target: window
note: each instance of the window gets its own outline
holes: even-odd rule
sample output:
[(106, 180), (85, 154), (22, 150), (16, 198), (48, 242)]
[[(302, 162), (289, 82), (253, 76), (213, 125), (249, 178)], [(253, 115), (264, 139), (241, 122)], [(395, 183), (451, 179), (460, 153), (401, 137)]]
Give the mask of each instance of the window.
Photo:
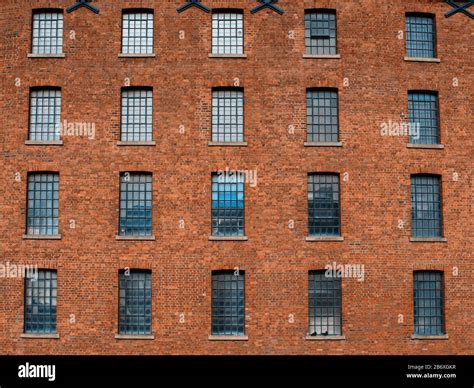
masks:
[(154, 50), (153, 36), (154, 26), (153, 28), (154, 20), (154, 16), (152, 11), (140, 10), (128, 10), (123, 12), (122, 19), (122, 54), (153, 54)]
[(422, 92), (409, 92), (408, 96), (409, 120), (410, 126), (411, 126), (418, 131), (412, 131), (410, 138), (410, 144), (439, 144), (439, 124), (438, 101), (438, 97), (436, 93)]
[(212, 141), (219, 142), (243, 142), (244, 131), (243, 92), (241, 89), (214, 89), (212, 93), (213, 94), (212, 103)]
[(305, 40), (306, 54), (313, 55), (333, 55), (337, 54), (336, 41), (336, 11), (332, 10), (313, 10), (305, 12)]
[(121, 173), (121, 179), (120, 202), (120, 236), (136, 236), (143, 237), (152, 235), (152, 175), (149, 173)]
[(307, 142), (314, 142), (323, 143), (328, 142), (338, 142), (338, 95), (337, 90), (307, 90)]
[(315, 336), (342, 335), (341, 324), (341, 307), (342, 303), (341, 292), (341, 278), (331, 277), (327, 277), (325, 270), (309, 271), (309, 336)]
[(411, 178), (411, 191), (412, 213), (412, 237), (429, 238), (442, 237), (442, 216), (440, 186), (440, 177), (431, 175), (413, 175)]
[(58, 88), (46, 88), (42, 89), (32, 89), (30, 93), (30, 117), (29, 140), (38, 141), (50, 141), (59, 140), (60, 136), (61, 112), (61, 90)]
[(135, 270), (125, 271), (123, 270), (119, 272), (119, 334), (124, 335), (151, 335), (151, 314), (152, 298), (151, 275), (151, 271)]
[(212, 236), (244, 236), (244, 175), (237, 173), (233, 174), (227, 173), (216, 173), (212, 175)]
[(63, 15), (62, 11), (56, 10), (38, 10), (33, 13), (32, 44), (32, 54), (63, 54)]
[(122, 90), (121, 134), (121, 141), (126, 142), (151, 142), (153, 137), (152, 128), (152, 115), (153, 103), (152, 88), (128, 88)]
[(308, 177), (308, 202), (309, 232), (310, 236), (340, 236), (340, 206), (339, 183), (339, 176), (335, 174), (310, 174)]
[(414, 271), (414, 325), (415, 335), (431, 336), (444, 334), (444, 316), (443, 273), (436, 271)]
[(433, 15), (413, 14), (406, 14), (406, 36), (407, 56), (413, 58), (436, 58), (435, 45), (435, 28), (434, 17)]
[(243, 15), (241, 11), (218, 11), (213, 13), (212, 18), (212, 54), (244, 54), (243, 31)]
[(59, 235), (59, 230), (58, 222), (59, 214), (59, 174), (55, 173), (31, 173), (28, 175), (27, 214), (27, 235)]
[(24, 332), (27, 333), (49, 334), (56, 333), (56, 320), (57, 298), (57, 272), (54, 270), (39, 270), (33, 274), (29, 274), (25, 279), (25, 300), (24, 323)]
[(241, 336), (245, 335), (245, 290), (244, 271), (239, 271), (237, 273), (233, 271), (214, 271), (212, 274), (212, 335), (233, 336)]

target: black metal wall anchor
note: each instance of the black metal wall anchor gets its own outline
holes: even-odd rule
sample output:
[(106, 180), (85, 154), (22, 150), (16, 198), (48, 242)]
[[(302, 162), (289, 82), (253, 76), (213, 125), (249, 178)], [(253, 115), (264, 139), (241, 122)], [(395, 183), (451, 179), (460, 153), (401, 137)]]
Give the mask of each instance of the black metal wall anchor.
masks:
[(96, 7), (90, 4), (90, 0), (76, 0), (76, 4), (73, 5), (67, 8), (67, 12), (69, 13), (81, 7), (84, 7), (97, 14), (99, 13), (99, 9)]
[(257, 6), (251, 10), (251, 13), (255, 13), (263, 9), (268, 8), (276, 12), (281, 15), (285, 12), (279, 7), (274, 4), (278, 2), (278, 0), (258, 0), (261, 4)]
[(445, 14), (445, 17), (449, 17), (459, 12), (460, 12), (466, 15), (471, 18), (474, 18), (474, 14), (472, 12), (468, 11), (468, 8), (474, 5), (474, 0), (472, 0), (466, 3), (462, 4), (460, 4), (452, 0), (446, 0), (446, 3), (450, 5), (454, 8)]
[(177, 12), (180, 13), (193, 6), (194, 6), (203, 11), (208, 13), (210, 12), (210, 8), (202, 4), (201, 5), (201, 0), (188, 0), (187, 3), (177, 8)]

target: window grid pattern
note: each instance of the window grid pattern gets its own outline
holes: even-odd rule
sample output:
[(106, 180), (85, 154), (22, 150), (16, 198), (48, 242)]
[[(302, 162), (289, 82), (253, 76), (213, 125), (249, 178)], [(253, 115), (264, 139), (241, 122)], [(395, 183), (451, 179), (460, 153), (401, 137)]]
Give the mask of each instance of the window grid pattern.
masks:
[(337, 142), (339, 137), (338, 134), (338, 96), (337, 91), (325, 90), (307, 90), (307, 142)]
[(61, 91), (58, 89), (43, 89), (39, 90), (32, 90), (30, 94), (30, 121), (29, 140), (42, 141), (48, 141), (59, 140), (60, 136), (61, 108)]
[(122, 19), (122, 54), (153, 54), (154, 50), (153, 34), (154, 32), (154, 16), (152, 12), (124, 12)]
[(437, 95), (433, 93), (410, 92), (408, 96), (409, 112), (409, 119), (410, 125), (414, 126), (419, 129), (419, 137), (414, 133), (411, 134), (410, 139), (410, 143), (415, 144), (439, 144), (439, 124), (438, 101)]
[(27, 212), (27, 235), (59, 235), (59, 174), (55, 173), (33, 173), (28, 175)]
[(212, 54), (244, 54), (243, 37), (243, 13), (221, 12), (217, 12), (212, 14)]
[(219, 271), (212, 274), (212, 335), (234, 336), (245, 335), (245, 294), (244, 273), (241, 271), (237, 274), (232, 271)]
[(122, 270), (119, 274), (119, 334), (126, 335), (150, 335), (151, 333), (152, 299), (151, 272), (147, 271), (141, 271), (133, 270), (128, 273)]
[(213, 90), (212, 107), (212, 141), (221, 142), (244, 142), (244, 107), (243, 92), (240, 90)]
[(444, 334), (444, 316), (443, 273), (435, 271), (416, 271), (414, 274), (414, 317), (415, 335), (421, 335), (432, 336)]
[(427, 238), (434, 237), (442, 237), (442, 212), (441, 205), (440, 182), (440, 178), (436, 176), (423, 175), (411, 176), (411, 190), (412, 212), (412, 237), (423, 237)]
[(212, 175), (212, 236), (244, 236), (244, 179), (243, 175), (238, 173), (230, 175), (226, 173), (218, 174), (217, 173)]
[(308, 177), (308, 198), (309, 236), (340, 236), (340, 204), (339, 181), (339, 176), (334, 174), (310, 174)]
[(334, 55), (337, 53), (336, 40), (336, 13), (333, 11), (311, 11), (305, 13), (305, 42), (306, 54), (315, 55)]
[(148, 89), (132, 89), (130, 90), (122, 90), (122, 102), (121, 125), (121, 141), (140, 142), (147, 142), (152, 141), (153, 134), (152, 131), (152, 119), (153, 101), (152, 90)]
[(119, 234), (123, 236), (139, 236), (143, 237), (152, 235), (152, 175), (148, 173), (122, 173), (121, 178), (120, 205), (120, 230)]
[(415, 58), (433, 58), (436, 56), (435, 49), (435, 34), (434, 17), (430, 16), (416, 15), (406, 15), (406, 34), (407, 56)]
[(32, 54), (63, 54), (63, 12), (48, 11), (50, 12), (35, 12), (33, 15), (32, 42)]
[(342, 303), (341, 290), (341, 278), (331, 277), (326, 277), (326, 271), (309, 271), (309, 335), (312, 336), (342, 335), (341, 324), (341, 307)]
[(57, 298), (57, 275), (56, 271), (50, 270), (38, 270), (37, 275), (25, 277), (25, 298), (24, 333), (40, 333), (49, 334), (56, 333), (56, 320)]

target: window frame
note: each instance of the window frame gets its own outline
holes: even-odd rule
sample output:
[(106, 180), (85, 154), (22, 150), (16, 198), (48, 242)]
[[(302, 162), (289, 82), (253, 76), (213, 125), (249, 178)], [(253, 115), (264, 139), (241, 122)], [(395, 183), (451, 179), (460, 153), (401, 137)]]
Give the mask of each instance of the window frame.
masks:
[[(436, 14), (432, 13), (416, 12), (406, 12), (405, 15), (405, 55), (409, 58), (437, 59), (438, 54), (437, 39), (437, 31)], [(432, 44), (433, 50), (433, 56), (431, 57), (415, 56), (411, 56), (409, 52), (408, 43), (409, 42), (408, 37), (408, 24), (409, 26), (408, 20), (411, 16), (415, 18), (418, 17), (427, 18), (431, 19), (433, 23), (433, 40)], [(413, 42), (419, 42), (418, 40)]]
[[(335, 56), (339, 55), (338, 31), (337, 14), (337, 9), (333, 8), (308, 8), (304, 10), (304, 20), (303, 18), (304, 26), (304, 55), (311, 56)], [(335, 37), (334, 35), (335, 42), (334, 46), (328, 45), (329, 51), (332, 51), (333, 47), (335, 52), (323, 53), (315, 53), (312, 51), (317, 51), (322, 48), (324, 52), (326, 47), (327, 46), (321, 46), (323, 47), (317, 45), (313, 46), (312, 45), (308, 46), (306, 44), (306, 21), (307, 23), (306, 16), (313, 14), (321, 14), (334, 15), (334, 25)], [(311, 38), (311, 29), (310, 27), (310, 40), (316, 40), (319, 38)], [(329, 34), (329, 40), (332, 38)]]
[[(129, 86), (120, 88), (120, 137), (119, 144), (154, 144), (154, 107), (155, 103), (154, 88), (151, 86)], [(135, 132), (124, 132), (124, 124), (123, 120), (124, 114), (124, 107), (123, 103), (124, 97), (124, 93), (131, 92), (138, 92), (151, 92), (151, 108), (150, 123), (151, 127), (150, 136), (150, 140), (128, 140), (124, 140), (123, 136), (127, 134), (127, 139), (131, 136), (134, 136)], [(143, 135), (147, 138), (148, 133), (146, 132), (138, 132), (139, 137)], [(140, 121), (139, 126), (145, 126), (145, 131), (148, 123), (142, 124)], [(134, 115), (130, 116), (127, 112), (126, 118), (135, 117)], [(145, 114), (145, 120), (150, 115)], [(127, 104), (130, 99), (130, 97), (127, 97)], [(145, 109), (149, 107), (145, 105)], [(137, 117), (142, 117), (142, 114)], [(125, 124), (130, 125), (130, 122)], [(127, 106), (129, 109), (130, 107), (128, 104)], [(149, 97), (144, 97), (147, 99)]]
[[(31, 38), (30, 46), (31, 54), (35, 56), (60, 56), (64, 55), (64, 24), (65, 22), (63, 9), (59, 8), (51, 8), (45, 7), (47, 8), (36, 8), (32, 9), (31, 18), (31, 29), (30, 40)], [(34, 43), (35, 36), (34, 38), (35, 25), (34, 27), (35, 19), (35, 15), (43, 14), (47, 14), (50, 13), (56, 13), (61, 15), (63, 24), (62, 29), (62, 34), (56, 36), (56, 40), (61, 39), (62, 43), (60, 46), (48, 46), (51, 47), (60, 47), (60, 52), (56, 53), (41, 53), (37, 52), (39, 47), (48, 47), (46, 46), (38, 46), (40, 45), (35, 46)]]
[[(126, 8), (122, 9), (121, 18), (121, 38), (120, 42), (121, 46), (120, 50), (122, 55), (139, 56), (155, 55), (155, 13), (153, 8), (141, 8)], [(130, 34), (126, 37), (124, 33), (126, 29), (125, 28), (125, 15), (131, 15), (133, 14), (151, 14), (152, 30), (151, 38), (152, 40), (151, 46), (147, 44), (144, 46), (140, 44), (139, 46), (133, 45), (124, 45), (124, 38), (130, 39)], [(141, 43), (143, 39), (149, 39), (148, 36), (143, 37), (142, 35), (134, 36), (135, 39), (139, 38)], [(142, 52), (142, 47), (145, 47), (145, 51), (147, 51), (150, 46), (151, 48), (151, 52)], [(144, 29), (147, 31), (149, 30), (148, 23), (149, 19), (146, 19), (147, 23), (147, 27)], [(135, 47), (140, 47), (140, 52), (136, 52)], [(128, 47), (128, 52), (124, 52), (124, 47)], [(134, 48), (133, 52), (129, 52), (130, 48)], [(145, 21), (139, 18), (140, 22), (144, 22)], [(134, 29), (133, 31), (142, 30), (141, 29)], [(127, 31), (132, 31), (130, 28), (128, 28)]]
[[(437, 133), (437, 142), (435, 143), (418, 142), (413, 142), (412, 136), (409, 136), (409, 144), (413, 145), (434, 146), (442, 144), (441, 135), (441, 119), (440, 112), (439, 93), (438, 91), (426, 90), (415, 89), (413, 90), (408, 90), (407, 100), (408, 110), (408, 123), (411, 124), (410, 106), (411, 100), (410, 102), (410, 97), (414, 95), (429, 95), (435, 97), (436, 113), (437, 129), (436, 127)], [(421, 130), (420, 132), (420, 140), (421, 138)]]
[[(60, 104), (59, 109), (59, 124), (62, 125), (61, 118), (62, 120), (62, 111), (63, 101), (62, 88), (58, 86), (37, 86), (33, 87), (30, 87), (29, 96), (28, 126), (28, 140), (26, 141), (33, 142), (54, 142), (61, 141), (61, 132), (58, 133), (57, 136), (52, 139), (45, 139), (47, 140), (39, 139), (31, 139), (32, 131), (31, 133), (32, 125), (32, 110), (33, 106), (32, 103), (33, 93), (43, 91), (59, 91)], [(34, 132), (36, 133), (43, 134), (43, 132)], [(38, 105), (34, 106), (37, 110)], [(46, 134), (50, 134), (49, 130)], [(35, 116), (38, 117), (37, 113)], [(56, 131), (52, 133), (56, 133)]]
[[(340, 142), (340, 115), (339, 90), (338, 88), (322, 87), (312, 87), (306, 89), (306, 142), (310, 143), (319, 144), (336, 143)], [(328, 136), (327, 132), (322, 133), (314, 132), (310, 133), (309, 130), (310, 125), (308, 122), (308, 104), (309, 94), (315, 95), (321, 92), (325, 93), (327, 92), (335, 94), (336, 98), (336, 109), (337, 111), (335, 116), (337, 121), (336, 124), (336, 140), (324, 141), (315, 140), (314, 137), (320, 135)], [(315, 117), (328, 117), (327, 115), (322, 116), (314, 115), (310, 116), (312, 117), (314, 122)], [(322, 100), (319, 98), (311, 97), (312, 102), (315, 100)], [(313, 122), (312, 124), (313, 128), (318, 126)], [(312, 105), (311, 110), (314, 114), (314, 106)], [(313, 137), (310, 140), (310, 134)], [(325, 128), (328, 124), (324, 124)], [(333, 117), (332, 114), (329, 117)], [(329, 135), (333, 135), (332, 133)]]
[[(245, 95), (243, 87), (213, 87), (211, 91), (211, 143), (223, 143), (232, 145), (233, 144), (240, 144), (245, 142)], [(241, 133), (237, 132), (236, 135), (238, 139), (234, 141), (230, 140), (225, 140), (226, 135), (230, 137), (232, 136), (232, 132), (220, 132), (222, 131), (215, 132), (214, 117), (217, 117), (219, 122), (215, 127), (226, 126), (226, 124), (220, 124), (221, 118), (223, 118), (227, 115), (221, 116), (219, 110), (216, 116), (214, 116), (214, 108), (218, 109), (222, 107), (219, 103), (218, 107), (214, 106), (215, 93), (218, 92), (236, 92), (241, 94), (242, 106), (242, 125)], [(217, 97), (218, 100), (230, 99), (234, 99), (238, 101), (241, 97)], [(241, 124), (232, 124), (231, 122), (230, 126), (234, 125), (237, 127)], [(238, 119), (239, 115), (238, 114), (234, 116)], [(236, 110), (238, 110), (239, 106), (236, 106)], [(219, 138), (223, 135), (223, 139)], [(230, 117), (234, 117), (231, 114)], [(216, 136), (216, 139), (213, 137)]]
[[(224, 56), (245, 56), (245, 25), (244, 10), (237, 8), (214, 8), (211, 12), (211, 55)], [(221, 53), (217, 48), (222, 47), (226, 48), (229, 47), (234, 47), (241, 48), (238, 45), (234, 46), (230, 45), (230, 46), (223, 45), (225, 46), (218, 45), (216, 47), (213, 43), (214, 39), (225, 38), (232, 39), (224, 35), (220, 35), (214, 36), (214, 30), (220, 31), (220, 28), (214, 29), (214, 15), (219, 14), (241, 15), (242, 27), (242, 41), (241, 50), (235, 50), (240, 52), (235, 53), (225, 52)], [(237, 17), (236, 19), (225, 19), (225, 21), (240, 21)], [(238, 28), (235, 29), (238, 31)]]

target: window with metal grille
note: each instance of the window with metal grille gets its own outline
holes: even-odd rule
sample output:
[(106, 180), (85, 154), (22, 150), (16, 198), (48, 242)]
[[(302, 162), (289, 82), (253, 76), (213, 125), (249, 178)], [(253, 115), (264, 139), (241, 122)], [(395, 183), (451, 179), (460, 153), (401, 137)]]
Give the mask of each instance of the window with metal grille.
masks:
[(235, 271), (213, 271), (212, 276), (212, 335), (233, 336), (245, 335), (245, 277), (243, 271), (233, 272)]
[(435, 23), (433, 15), (419, 14), (406, 14), (406, 40), (407, 56), (414, 58), (436, 58), (435, 41)]
[(342, 303), (341, 290), (341, 278), (331, 277), (326, 277), (326, 270), (309, 271), (309, 335), (312, 336), (342, 335), (341, 324), (341, 307)]
[(309, 174), (308, 179), (308, 202), (309, 236), (340, 236), (340, 206), (339, 183), (339, 176), (335, 174)]
[(154, 54), (154, 15), (152, 11), (142, 10), (127, 10), (123, 12), (122, 19), (122, 54)]
[(28, 176), (27, 201), (27, 222), (26, 233), (29, 235), (59, 235), (59, 174), (55, 173), (30, 173)]
[(337, 37), (336, 24), (336, 10), (312, 10), (305, 12), (305, 42), (306, 54), (313, 55), (333, 55), (337, 54), (337, 50), (336, 41)]
[(438, 98), (437, 93), (429, 92), (413, 92), (408, 93), (409, 123), (411, 128), (410, 141), (411, 144), (439, 144), (439, 121)]
[(440, 186), (440, 177), (432, 175), (413, 175), (411, 178), (411, 191), (412, 213), (412, 237), (442, 237), (442, 212)]
[(54, 270), (45, 270), (41, 269), (33, 274), (28, 274), (25, 278), (25, 295), (24, 318), (24, 333), (43, 333), (47, 334), (56, 333), (57, 291), (57, 272)]
[(38, 10), (33, 12), (32, 41), (32, 54), (63, 54), (63, 15), (62, 11), (56, 10)]
[(424, 335), (428, 336), (437, 335), (443, 335), (445, 330), (444, 327), (444, 310), (443, 273), (438, 271), (414, 271), (414, 327), (415, 335)]
[(152, 236), (152, 174), (148, 173), (121, 173), (120, 207), (120, 219), (119, 234), (122, 236)]
[(123, 270), (119, 272), (119, 334), (126, 335), (151, 335), (152, 299), (151, 271), (139, 270)]
[(212, 54), (244, 54), (244, 42), (243, 35), (244, 37), (243, 15), (241, 11), (217, 11), (212, 14)]
[(212, 236), (244, 236), (244, 175), (237, 173), (230, 173), (224, 172), (222, 173), (214, 173), (212, 176)]
[(338, 142), (338, 95), (337, 90), (319, 89), (321, 90), (307, 90), (307, 142)]
[(212, 93), (212, 141), (217, 142), (244, 142), (244, 109), (243, 90), (234, 88), (230, 89), (214, 89)]
[(152, 141), (153, 135), (152, 125), (153, 93), (151, 88), (127, 88), (122, 90), (121, 128), (121, 141), (128, 142), (148, 142)]
[(30, 117), (29, 140), (43, 141), (60, 140), (61, 108), (62, 103), (61, 98), (61, 90), (58, 88), (43, 88), (41, 89), (32, 89), (30, 92)]

